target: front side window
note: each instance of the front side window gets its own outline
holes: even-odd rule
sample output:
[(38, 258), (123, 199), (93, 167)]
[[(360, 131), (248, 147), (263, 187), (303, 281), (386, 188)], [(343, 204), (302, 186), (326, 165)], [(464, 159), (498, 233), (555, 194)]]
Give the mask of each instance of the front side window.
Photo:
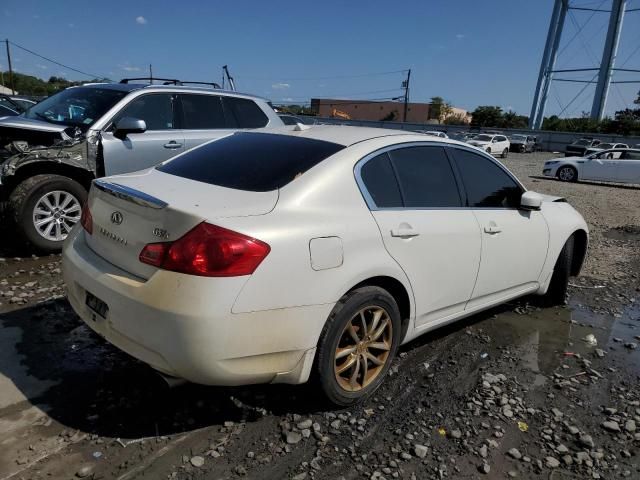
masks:
[(118, 114), (114, 120), (115, 125), (120, 118), (129, 117), (144, 120), (148, 131), (168, 130), (174, 128), (173, 102), (173, 98), (171, 94), (146, 94), (138, 97), (125, 106), (123, 110)]
[(182, 128), (189, 130), (214, 129), (222, 129), (227, 128), (227, 125), (220, 97), (216, 95), (180, 94), (183, 116), (183, 121)]
[(360, 171), (360, 175), (364, 184), (376, 207), (381, 208), (395, 208), (404, 206), (396, 178), (389, 157), (387, 153), (383, 153), (371, 159), (364, 164)]
[(269, 120), (265, 114), (253, 100), (243, 98), (231, 97), (224, 97), (225, 110), (230, 114), (229, 116), (234, 120), (237, 128), (260, 128), (266, 126)]
[(474, 208), (518, 208), (523, 190), (504, 170), (493, 161), (483, 156), (473, 152), (461, 149), (451, 149), (462, 178), (467, 194), (468, 206)]
[(434, 208), (461, 207), (462, 205), (456, 180), (447, 156), (443, 147), (427, 146), (416, 146), (391, 150), (390, 155), (398, 180), (405, 208)]

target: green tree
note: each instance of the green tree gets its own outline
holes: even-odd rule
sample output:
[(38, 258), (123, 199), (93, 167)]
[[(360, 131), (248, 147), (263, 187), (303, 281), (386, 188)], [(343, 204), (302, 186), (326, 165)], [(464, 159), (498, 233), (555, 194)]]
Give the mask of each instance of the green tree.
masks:
[(526, 128), (528, 124), (528, 117), (520, 115), (510, 110), (510, 111), (504, 113), (502, 117), (502, 128)]
[(502, 109), (497, 106), (478, 106), (472, 113), (472, 125), (480, 127), (499, 127), (502, 123)]
[(450, 103), (446, 102), (442, 97), (436, 96), (430, 99), (429, 119), (434, 119), (438, 121), (438, 123), (443, 123), (453, 113), (453, 109)]

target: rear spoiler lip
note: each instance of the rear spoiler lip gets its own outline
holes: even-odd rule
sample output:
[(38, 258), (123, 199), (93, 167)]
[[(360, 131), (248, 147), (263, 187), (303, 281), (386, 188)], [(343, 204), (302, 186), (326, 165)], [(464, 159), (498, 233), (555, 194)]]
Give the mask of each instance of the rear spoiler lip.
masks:
[(167, 207), (168, 203), (164, 201), (138, 190), (125, 186), (119, 184), (97, 179), (92, 182), (94, 187), (102, 191), (124, 200), (140, 205), (156, 209), (162, 209)]

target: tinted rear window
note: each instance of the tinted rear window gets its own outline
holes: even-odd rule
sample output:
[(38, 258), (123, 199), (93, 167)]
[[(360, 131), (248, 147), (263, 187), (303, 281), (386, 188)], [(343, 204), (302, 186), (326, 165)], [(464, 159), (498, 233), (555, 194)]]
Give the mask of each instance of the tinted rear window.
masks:
[(284, 135), (241, 132), (206, 144), (157, 167), (162, 172), (193, 180), (223, 187), (249, 191), (271, 191), (282, 187), (317, 164), (344, 148), (345, 146), (323, 141)]

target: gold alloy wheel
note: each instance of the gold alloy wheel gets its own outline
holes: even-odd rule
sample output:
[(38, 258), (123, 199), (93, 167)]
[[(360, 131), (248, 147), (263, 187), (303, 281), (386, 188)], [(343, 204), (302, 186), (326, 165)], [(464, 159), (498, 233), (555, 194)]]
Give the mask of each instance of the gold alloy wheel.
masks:
[(334, 370), (336, 379), (339, 385), (345, 390), (353, 392), (362, 390), (374, 381), (382, 371), (388, 359), (393, 339), (393, 332), (392, 321), (386, 310), (377, 306), (369, 306), (360, 310), (349, 320), (342, 333), (335, 352), (334, 361)]

